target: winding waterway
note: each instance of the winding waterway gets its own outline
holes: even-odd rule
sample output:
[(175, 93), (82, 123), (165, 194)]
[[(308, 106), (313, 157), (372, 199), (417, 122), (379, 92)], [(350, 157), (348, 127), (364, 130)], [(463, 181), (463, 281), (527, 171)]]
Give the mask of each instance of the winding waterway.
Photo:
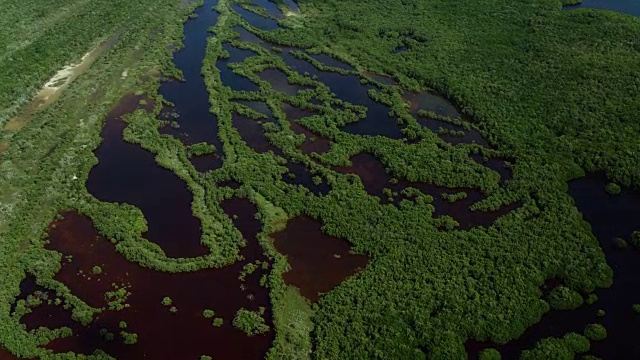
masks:
[[(103, 312), (88, 328), (79, 327), (61, 307), (48, 305), (37, 308), (22, 319), (29, 330), (44, 325), (53, 327), (68, 326), (74, 330), (74, 336), (53, 341), (47, 347), (57, 352), (74, 351), (87, 354), (99, 348), (123, 359), (155, 358), (198, 358), (201, 354), (223, 359), (233, 358), (254, 359), (263, 358), (274, 338), (274, 331), (251, 338), (229, 325), (240, 306), (254, 310), (265, 306), (267, 323), (272, 326), (268, 290), (259, 284), (260, 270), (241, 285), (238, 278), (244, 264), (265, 260), (255, 237), (262, 227), (254, 216), (256, 209), (248, 200), (234, 198), (223, 203), (222, 207), (246, 240), (247, 246), (240, 252), (244, 259), (231, 266), (185, 274), (171, 274), (152, 271), (125, 260), (106, 239), (100, 237), (87, 219), (70, 212), (51, 229), (48, 248), (73, 257), (74, 261), (63, 264), (56, 278), (93, 307), (106, 306), (103, 295), (114, 283), (130, 288), (129, 309)], [(629, 354), (640, 358), (640, 350), (634, 335), (640, 324), (630, 308), (634, 300), (640, 303), (640, 290), (635, 279), (640, 270), (638, 252), (614, 250), (610, 238), (617, 236), (628, 237), (640, 221), (640, 197), (626, 190), (615, 198), (604, 193), (602, 179), (591, 176), (571, 182), (570, 192), (601, 243), (609, 263), (616, 273), (612, 288), (598, 290), (599, 302), (571, 312), (551, 312), (519, 339), (498, 347), (506, 358), (514, 358), (524, 349), (532, 347), (542, 337), (563, 335), (569, 331), (581, 331), (588, 322), (602, 322), (610, 332), (609, 339), (592, 345), (592, 353), (611, 360)], [(101, 201), (127, 203), (141, 209), (150, 228), (144, 237), (160, 246), (169, 257), (193, 257), (206, 254), (207, 250), (200, 242), (200, 221), (192, 215), (192, 196), (184, 181), (156, 164), (153, 154), (122, 140), (123, 115), (141, 107), (140, 97), (127, 96), (109, 115), (102, 133), (104, 141), (95, 153), (100, 163), (89, 173), (88, 191)], [(210, 27), (217, 22), (216, 0), (206, 0), (185, 25), (185, 47), (174, 54), (174, 63), (183, 73), (183, 80), (164, 80), (159, 93), (174, 105), (165, 110), (179, 126), (163, 128), (163, 132), (175, 136), (187, 145), (206, 141), (219, 150), (205, 161), (193, 159), (203, 171), (219, 168), (223, 162), (216, 115), (210, 113), (210, 98), (201, 73)], [(290, 220), (284, 231), (273, 234), (276, 249), (288, 257), (292, 269), (283, 276), (286, 283), (297, 287), (312, 302), (367, 265), (368, 257), (351, 253), (347, 241), (322, 234), (320, 221), (302, 215)], [(401, 180), (393, 183), (382, 162), (372, 154), (363, 152), (351, 158), (352, 166), (332, 168), (338, 172), (358, 175), (369, 195), (380, 197), (380, 202), (398, 205), (403, 188), (413, 187), (433, 197), (433, 216), (450, 216), (458, 222), (460, 229), (491, 225), (519, 205), (505, 206), (494, 212), (471, 211), (470, 206), (484, 197), (478, 189), (454, 189)], [(368, 108), (364, 118), (341, 127), (342, 131), (355, 135), (376, 136), (398, 139), (403, 137), (402, 128), (388, 106), (372, 99), (369, 93), (381, 90), (379, 84), (363, 85), (357, 75), (320, 70), (290, 53), (299, 49), (283, 47), (282, 57), (293, 70), (314, 75), (341, 100)], [(231, 56), (217, 62), (223, 84), (236, 91), (258, 91), (258, 86), (247, 78), (233, 72), (233, 65), (258, 54), (224, 43), (223, 47)], [(419, 123), (436, 133), (448, 144), (474, 144), (490, 147), (479, 132), (442, 120), (420, 117)], [(308, 140), (300, 146), (304, 154), (328, 152), (331, 139), (317, 135), (295, 121), (314, 114), (285, 103), (284, 111), (295, 133), (304, 134)], [(232, 122), (246, 144), (257, 152), (282, 152), (266, 139), (262, 123), (234, 113)], [(443, 97), (426, 92), (404, 95), (413, 116), (422, 108), (447, 118), (460, 118), (460, 112)], [(284, 182), (305, 187), (318, 196), (328, 195), (332, 188), (325, 182), (316, 184), (308, 165), (291, 161), (285, 165), (291, 175), (283, 178)], [(231, 7), (256, 28), (273, 31), (284, 16), (273, 3), (259, 1), (273, 18), (258, 15), (236, 4)], [(289, 84), (284, 71), (268, 69), (257, 74), (278, 91), (291, 97), (305, 88)], [(133, 346), (105, 342), (100, 330), (119, 333), (119, 321), (127, 321), (127, 330), (139, 334), (139, 342)], [(489, 159), (486, 163), (476, 156), (474, 160), (497, 171), (504, 183), (513, 176), (502, 159)], [(310, 55), (322, 63), (345, 70), (353, 70), (352, 66), (323, 54)], [(237, 101), (267, 115), (269, 123), (275, 121), (272, 112), (264, 102)], [(236, 27), (242, 41), (268, 46), (265, 42), (244, 28)], [(211, 309), (226, 322), (219, 329), (201, 315), (204, 309)], [(170, 295), (178, 312), (172, 314), (160, 301)], [(456, 201), (445, 201), (441, 194), (464, 192), (466, 196)], [(482, 348), (496, 345), (468, 343), (471, 358)], [(616, 10), (639, 15), (640, 2)], [(103, 268), (102, 275), (87, 275), (97, 263)], [(602, 308), (608, 313), (602, 320), (595, 316), (595, 310)], [(598, 0), (583, 2), (582, 7), (598, 7)], [(384, 85), (395, 84), (389, 78), (379, 78)], [(385, 188), (392, 190), (392, 196), (384, 196)], [(461, 133), (457, 137), (441, 130)], [(25, 283), (25, 292), (35, 292)]]
[(634, 0), (583, 0), (581, 4), (565, 6), (564, 9), (566, 10), (570, 10), (582, 8), (588, 8), (604, 10), (609, 10), (627, 14), (634, 16), (640, 16), (640, 1)]

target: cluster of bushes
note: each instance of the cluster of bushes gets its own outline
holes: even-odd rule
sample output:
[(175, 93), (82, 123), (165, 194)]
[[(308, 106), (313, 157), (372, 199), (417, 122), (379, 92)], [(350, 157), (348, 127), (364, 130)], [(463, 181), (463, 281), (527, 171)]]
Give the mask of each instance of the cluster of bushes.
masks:
[(263, 317), (266, 308), (262, 308), (258, 311), (253, 311), (241, 308), (236, 314), (233, 320), (233, 326), (245, 332), (248, 336), (252, 336), (264, 333), (269, 331), (270, 329), (268, 325), (267, 326)]

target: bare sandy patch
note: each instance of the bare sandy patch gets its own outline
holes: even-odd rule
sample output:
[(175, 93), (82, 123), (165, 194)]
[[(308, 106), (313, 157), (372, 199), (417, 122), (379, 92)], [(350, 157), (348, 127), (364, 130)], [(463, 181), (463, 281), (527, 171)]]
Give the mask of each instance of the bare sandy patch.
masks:
[(109, 40), (96, 47), (91, 51), (85, 54), (78, 63), (71, 64), (66, 66), (60, 70), (48, 81), (43, 86), (30, 103), (26, 105), (19, 115), (8, 121), (5, 127), (6, 130), (14, 132), (22, 129), (33, 115), (57, 100), (63, 92), (75, 79), (81, 75), (105, 52), (115, 43), (116, 38), (114, 37)]

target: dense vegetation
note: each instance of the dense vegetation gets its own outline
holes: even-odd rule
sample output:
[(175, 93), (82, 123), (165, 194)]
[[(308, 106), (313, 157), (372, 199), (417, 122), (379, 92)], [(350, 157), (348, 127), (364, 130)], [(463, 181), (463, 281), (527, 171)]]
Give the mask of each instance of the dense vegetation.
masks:
[[(161, 131), (164, 123), (157, 120), (163, 102), (157, 91), (159, 79), (143, 76), (155, 71), (180, 76), (169, 62), (168, 44), (178, 45), (181, 23), (190, 9), (178, 6), (179, 1), (115, 4), (97, 1), (82, 5), (93, 11), (81, 17), (82, 7), (66, 9), (77, 15), (56, 17), (64, 31), (39, 35), (28, 28), (41, 28), (46, 8), (32, 12), (14, 2), (4, 19), (23, 11), (25, 26), (7, 24), (8, 31), (23, 42), (5, 45), (25, 54), (1, 57), (1, 67), (21, 76), (18, 82), (4, 81), (0, 91), (0, 108), (8, 115), (61, 66), (89, 50), (99, 38), (112, 34), (124, 24), (132, 24), (115, 46), (64, 94), (61, 101), (35, 115), (21, 132), (2, 131), (0, 142), (10, 144), (0, 157), (0, 290), (0, 344), (20, 356), (52, 356), (38, 345), (70, 334), (69, 328), (28, 333), (19, 321), (27, 310), (10, 312), (27, 272), (62, 299), (76, 321), (87, 325), (100, 310), (89, 306), (53, 277), (60, 268), (61, 255), (44, 249), (46, 227), (59, 210), (72, 209), (90, 217), (99, 231), (129, 260), (159, 271), (183, 272), (234, 264), (245, 241), (219, 205), (225, 199), (242, 196), (257, 205), (262, 226), (259, 240), (272, 265), (262, 283), (270, 289), (275, 340), (268, 358), (309, 358), (313, 344), (316, 359), (386, 358), (411, 359), (465, 359), (464, 341), (470, 339), (503, 343), (518, 337), (551, 308), (569, 310), (583, 305), (583, 296), (612, 283), (612, 273), (597, 242), (566, 192), (566, 182), (589, 171), (605, 170), (612, 181), (607, 191), (620, 192), (619, 185), (640, 186), (640, 156), (634, 147), (640, 142), (640, 73), (639, 47), (640, 23), (626, 16), (592, 11), (562, 12), (558, 1), (479, 0), (474, 2), (401, 0), (356, 2), (308, 0), (300, 2), (301, 14), (280, 19), (281, 28), (268, 33), (253, 27), (231, 10), (231, 0), (218, 1), (219, 19), (210, 38), (202, 69), (223, 147), (219, 149), (207, 143), (187, 144)], [(197, 259), (168, 258), (159, 246), (143, 238), (147, 225), (143, 213), (131, 205), (102, 203), (88, 194), (84, 184), (96, 160), (92, 152), (100, 142), (98, 134), (106, 112), (126, 91), (146, 94), (157, 106), (150, 112), (139, 111), (127, 117), (124, 138), (155, 154), (159, 165), (177, 174), (193, 194), (192, 212), (202, 222), (202, 241), (210, 253)], [(281, 276), (289, 268), (285, 258), (276, 252), (268, 235), (285, 227), (286, 220), (302, 214), (321, 220), (325, 233), (347, 239), (356, 251), (372, 257), (368, 268), (327, 294), (313, 307), (292, 287), (285, 286)], [(294, 57), (307, 60), (317, 68), (357, 77), (361, 83), (372, 83), (365, 70), (388, 74), (400, 82), (399, 86), (375, 84), (368, 97), (386, 105), (402, 130), (403, 139), (351, 134), (341, 129), (348, 124), (364, 120), (366, 108), (335, 97), (319, 79), (294, 71), (272, 47), (296, 46)], [(431, 184), (452, 190), (438, 197), (452, 203), (465, 200), (473, 190), (484, 196), (472, 209), (491, 210), (515, 203), (517, 208), (490, 225), (461, 230), (454, 216), (436, 216), (435, 197), (410, 187), (404, 190), (405, 200), (387, 188), (383, 200), (367, 192), (364, 179), (334, 171), (336, 166), (349, 166), (353, 155), (369, 152), (382, 162), (396, 183)], [(418, 91), (433, 88), (458, 104), (465, 117), (452, 119), (427, 111), (420, 114), (482, 132), (492, 147), (469, 144), (451, 145), (420, 124), (403, 99), (404, 90)], [(589, 351), (589, 342), (607, 337), (605, 328), (593, 323), (580, 334), (542, 340), (521, 359), (566, 358)], [(259, 86), (256, 92), (235, 91), (222, 83), (217, 61), (230, 56), (221, 46), (226, 42), (257, 54), (230, 68)], [(314, 111), (297, 123), (332, 143), (328, 152), (305, 154), (300, 148), (308, 138), (293, 131), (282, 104)], [(229, 325), (207, 308), (201, 314), (216, 326), (233, 325), (251, 336), (270, 331), (262, 312), (240, 309)], [(278, 153), (255, 150), (232, 124), (234, 113), (262, 122), (265, 137)], [(278, 90), (257, 74), (270, 67), (282, 71), (291, 83), (305, 88), (292, 95)], [(317, 185), (329, 186), (325, 194), (295, 183), (287, 173), (292, 163), (302, 163)], [(473, 160), (472, 156), (510, 159), (513, 177), (503, 182), (496, 171)], [(197, 172), (189, 158), (223, 152), (223, 166), (207, 173)], [(307, 55), (324, 52), (353, 66), (354, 70), (330, 68)], [(240, 40), (236, 31), (238, 25), (271, 42), (269, 46)], [(274, 118), (241, 104), (235, 100), (263, 101)], [(539, 288), (552, 277), (563, 283), (545, 298)], [(114, 309), (126, 306), (126, 288), (110, 296)], [(119, 334), (125, 343), (134, 346), (139, 336), (126, 330), (126, 322)], [(247, 264), (239, 275), (240, 282), (257, 270), (256, 264)], [(485, 349), (482, 359), (500, 359), (499, 352)], [(170, 296), (157, 301), (175, 313)], [(222, 185), (229, 181), (240, 183), (239, 190)], [(100, 33), (83, 32), (90, 22)], [(160, 27), (164, 36), (150, 36)], [(125, 68), (131, 75), (122, 81)], [(402, 45), (407, 51), (394, 53)]]
[[(3, 70), (0, 82), (0, 126), (3, 126), (6, 120), (15, 115), (20, 105), (24, 105), (41, 86), (59, 70), (69, 63), (77, 63), (82, 56), (109, 38), (135, 36), (138, 32), (141, 20), (151, 18), (149, 12), (158, 12), (161, 17), (169, 13), (175, 14), (177, 2), (168, 1), (159, 4), (145, 1), (132, 4), (124, 0), (112, 1), (96, 0), (71, 2), (57, 0), (48, 2), (32, 1), (25, 2), (11, 1), (3, 3), (3, 12), (0, 24), (4, 30), (0, 45), (2, 51), (0, 66)], [(152, 19), (151, 23), (160, 24), (159, 19)]]
[(241, 308), (236, 314), (233, 320), (233, 325), (247, 334), (247, 335), (252, 336), (264, 333), (269, 331), (269, 326), (265, 324), (263, 316), (265, 310), (266, 309), (262, 308), (258, 311), (252, 311)]
[[(83, 1), (70, 4), (57, 1), (43, 3), (39, 1), (8, 1), (3, 4), (3, 46), (2, 65), (4, 80), (1, 88), (0, 141), (0, 266), (2, 274), (0, 283), (0, 345), (13, 353), (25, 357), (57, 358), (38, 346), (58, 337), (71, 336), (71, 329), (64, 328), (47, 331), (28, 332), (20, 322), (21, 312), (11, 312), (11, 305), (20, 292), (20, 284), (28, 272), (35, 276), (37, 282), (57, 295), (55, 303), (71, 311), (74, 320), (83, 324), (91, 322), (94, 314), (99, 311), (72, 294), (65, 285), (53, 279), (60, 266), (61, 255), (44, 250), (45, 230), (58, 210), (78, 208), (80, 202), (92, 201), (84, 185), (88, 171), (97, 161), (91, 152), (100, 142), (99, 133), (105, 114), (125, 93), (141, 86), (140, 77), (163, 68), (170, 56), (168, 45), (180, 41), (183, 20), (192, 9), (180, 5), (181, 1), (141, 1), (135, 2)], [(31, 117), (27, 126), (18, 132), (4, 129), (4, 120), (16, 113), (15, 104), (22, 103), (51, 76), (66, 64), (74, 62), (101, 42), (116, 35), (114, 43), (93, 65), (64, 92), (60, 100)], [(116, 291), (112, 294), (105, 294), (114, 308), (125, 306), (126, 294)], [(123, 331), (120, 335), (128, 343), (136, 343), (136, 334)], [(109, 358), (99, 351), (89, 357)], [(105, 332), (104, 338), (114, 338), (113, 334)], [(124, 79), (122, 73), (128, 70), (129, 76)], [(98, 266), (92, 272), (101, 272)]]
[(570, 333), (561, 338), (548, 338), (540, 340), (533, 349), (524, 351), (520, 359), (523, 360), (553, 359), (564, 360), (568, 360), (575, 359), (577, 354), (586, 353), (590, 348), (590, 342), (586, 337), (576, 333)]

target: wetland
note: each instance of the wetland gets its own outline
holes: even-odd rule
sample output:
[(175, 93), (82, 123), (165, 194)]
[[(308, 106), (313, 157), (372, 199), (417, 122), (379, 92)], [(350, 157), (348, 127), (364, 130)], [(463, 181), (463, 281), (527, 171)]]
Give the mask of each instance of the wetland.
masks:
[[(518, 4), (492, 0), (471, 4), (426, 1), (352, 2), (206, 0), (198, 2), (141, 3), (124, 5), (122, 14), (97, 4), (93, 13), (55, 1), (36, 12), (33, 3), (9, 7), (5, 16), (24, 14), (17, 26), (5, 21), (9, 33), (24, 42), (0, 41), (12, 55), (0, 58), (0, 66), (21, 76), (0, 86), (0, 239), (0, 323), (0, 358), (179, 359), (329, 359), (386, 358), (409, 359), (623, 359), (639, 357), (640, 298), (637, 276), (640, 252), (640, 183), (638, 86), (639, 50), (628, 40), (640, 35), (634, 5), (624, 0), (563, 5), (550, 1)], [(43, 107), (37, 88), (64, 88)], [(24, 31), (57, 24), (65, 24), (60, 34)], [(50, 68), (74, 72), (63, 77), (44, 70), (44, 60)], [(101, 29), (94, 39), (86, 30), (92, 21)]]

